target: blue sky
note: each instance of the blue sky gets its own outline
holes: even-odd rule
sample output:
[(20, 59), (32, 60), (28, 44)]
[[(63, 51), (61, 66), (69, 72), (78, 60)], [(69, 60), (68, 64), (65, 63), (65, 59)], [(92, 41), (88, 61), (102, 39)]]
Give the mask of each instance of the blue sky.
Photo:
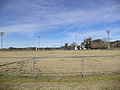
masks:
[[(106, 30), (110, 30), (110, 33), (111, 41), (118, 40), (120, 40), (120, 0), (0, 0), (0, 32), (5, 32), (4, 39), (4, 47), (31, 47), (38, 46), (38, 42), (40, 42), (40, 46), (43, 47), (54, 47), (64, 45), (64, 43), (68, 42), (69, 44), (73, 42), (77, 42), (79, 44), (85, 39), (83, 38), (91, 37), (94, 39), (98, 39), (96, 38), (102, 39), (106, 38)], [(75, 41), (75, 36), (77, 36), (77, 37)], [(40, 36), (40, 38), (37, 37)]]

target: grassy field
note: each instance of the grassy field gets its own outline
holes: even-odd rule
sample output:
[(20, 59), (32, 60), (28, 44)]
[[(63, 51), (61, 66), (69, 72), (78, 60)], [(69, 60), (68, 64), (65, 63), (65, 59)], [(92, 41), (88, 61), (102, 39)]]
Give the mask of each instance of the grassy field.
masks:
[(38, 57), (36, 56), (43, 57), (56, 56), (56, 57), (59, 56), (98, 56), (102, 55), (100, 56), (105, 55), (120, 55), (120, 50), (84, 50), (82, 51), (0, 51), (0, 57)]
[[(118, 56), (114, 56), (116, 57), (100, 57), (94, 58), (96, 57), (88, 58), (56, 58), (36, 59), (34, 61), (34, 65), (32, 59), (24, 59), (26, 58), (21, 59), (17, 58), (18, 59), (6, 58), (7, 59), (1, 58), (0, 61), (0, 65), (13, 62), (22, 61), (24, 62), (22, 62), (16, 63), (0, 67), (0, 90), (119, 90), (120, 88), (120, 57)], [(85, 51), (1, 51), (0, 53), (0, 57), (55, 57), (74, 56), (100, 56), (115, 55), (120, 55), (120, 51), (118, 50), (87, 50)], [(84, 68), (84, 72), (85, 76), (81, 77), (82, 68), (83, 68), (82, 64), (82, 60), (83, 60)]]

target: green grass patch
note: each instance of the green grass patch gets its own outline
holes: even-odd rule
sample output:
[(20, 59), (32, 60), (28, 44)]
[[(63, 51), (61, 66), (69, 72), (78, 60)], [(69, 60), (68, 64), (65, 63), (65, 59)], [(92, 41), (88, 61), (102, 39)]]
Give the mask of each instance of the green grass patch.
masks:
[(93, 76), (88, 76), (81, 78), (83, 77), (55, 77), (49, 76), (51, 77), (47, 76), (38, 76), (40, 77), (32, 76), (12, 76), (14, 75), (10, 76), (4, 75), (0, 75), (0, 80), (1, 84), (3, 82), (81, 82), (92, 81), (96, 82), (94, 81), (102, 81), (111, 80), (115, 80), (120, 81), (120, 75), (105, 75), (99, 76), (101, 75)]

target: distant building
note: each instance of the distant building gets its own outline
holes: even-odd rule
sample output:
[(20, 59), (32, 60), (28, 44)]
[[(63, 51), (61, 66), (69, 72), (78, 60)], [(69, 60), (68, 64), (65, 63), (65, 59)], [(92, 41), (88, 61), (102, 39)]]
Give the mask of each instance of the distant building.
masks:
[(78, 48), (79, 47), (75, 46), (75, 50), (78, 50)]

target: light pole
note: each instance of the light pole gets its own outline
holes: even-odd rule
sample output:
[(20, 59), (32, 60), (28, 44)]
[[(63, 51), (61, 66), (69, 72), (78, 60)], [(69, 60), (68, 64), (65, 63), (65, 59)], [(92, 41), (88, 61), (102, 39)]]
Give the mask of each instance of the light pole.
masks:
[(1, 40), (1, 51), (3, 47), (3, 34), (4, 36), (5, 32), (0, 32)]
[(75, 42), (77, 45), (77, 35), (75, 35)]
[(38, 51), (40, 47), (40, 36), (38, 36)]
[(109, 43), (110, 38), (109, 33), (110, 35), (110, 30), (107, 30), (106, 32), (108, 36), (107, 42), (108, 48), (109, 51), (110, 49), (110, 41)]
[(78, 50), (77, 45), (77, 35), (75, 35), (75, 41), (76, 45), (75, 46), (75, 50)]

